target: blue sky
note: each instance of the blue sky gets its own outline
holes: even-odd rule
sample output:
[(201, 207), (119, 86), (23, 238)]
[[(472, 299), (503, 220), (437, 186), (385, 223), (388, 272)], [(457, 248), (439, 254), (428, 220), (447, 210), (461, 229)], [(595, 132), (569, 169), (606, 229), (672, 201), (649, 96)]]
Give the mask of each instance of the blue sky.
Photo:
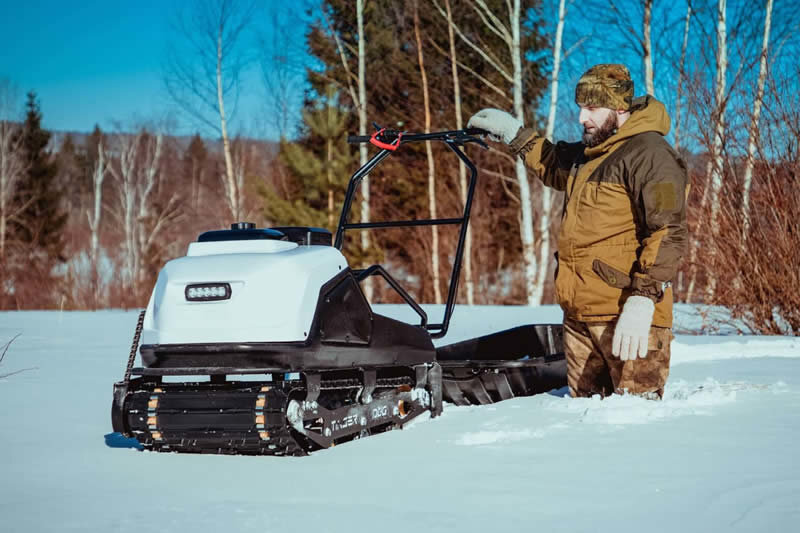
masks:
[(40, 0), (14, 3), (3, 8), (4, 16), (0, 21), (0, 76), (8, 77), (18, 85), (21, 91), (35, 90), (40, 97), (46, 128), (89, 131), (96, 122), (107, 127), (112, 119), (126, 119), (134, 114), (149, 115), (163, 112), (166, 107), (160, 79), (160, 67), (166, 44), (167, 22), (164, 12), (171, 2), (144, 0), (137, 2), (66, 2)]
[[(0, 1), (0, 77), (10, 78), (23, 93), (34, 89), (40, 98), (46, 128), (60, 130), (90, 131), (96, 123), (105, 129), (112, 126), (113, 121), (149, 120), (162, 118), (175, 109), (162, 85), (162, 68), (170, 36), (170, 19), (181, 2), (177, 0), (101, 1), (69, 1), (37, 0), (22, 2)], [(248, 116), (260, 113), (263, 109), (260, 83), (253, 83), (241, 99), (240, 112)], [(184, 133), (196, 129), (193, 124), (180, 119), (178, 131)], [(266, 131), (256, 132), (272, 138), (269, 126), (265, 124)], [(257, 73), (251, 72), (251, 79), (257, 81)]]

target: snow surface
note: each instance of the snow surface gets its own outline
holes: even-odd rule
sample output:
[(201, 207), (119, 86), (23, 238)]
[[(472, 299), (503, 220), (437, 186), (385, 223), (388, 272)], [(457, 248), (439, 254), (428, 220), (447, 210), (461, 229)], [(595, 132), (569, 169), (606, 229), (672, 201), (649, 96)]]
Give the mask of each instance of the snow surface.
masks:
[[(0, 531), (179, 531), (183, 532), (272, 531), (481, 531), (623, 531), (797, 531), (800, 517), (800, 338), (678, 335), (673, 343), (673, 366), (663, 402), (627, 397), (572, 399), (563, 390), (482, 407), (446, 407), (442, 417), (417, 421), (409, 427), (350, 443), (303, 458), (204, 456), (150, 453), (115, 447), (110, 421), (112, 386), (123, 374), (137, 312), (108, 311), (93, 313), (21, 312), (0, 314), (0, 347), (19, 332), (0, 367), (0, 376), (32, 367), (0, 381)], [(561, 312), (554, 306), (535, 307), (457, 307), (446, 343), (530, 322), (561, 322)], [(700, 314), (686, 306), (676, 310), (676, 331), (701, 330)], [(401, 306), (379, 306), (378, 312), (414, 320)], [(432, 322), (441, 317), (441, 307), (427, 307)]]

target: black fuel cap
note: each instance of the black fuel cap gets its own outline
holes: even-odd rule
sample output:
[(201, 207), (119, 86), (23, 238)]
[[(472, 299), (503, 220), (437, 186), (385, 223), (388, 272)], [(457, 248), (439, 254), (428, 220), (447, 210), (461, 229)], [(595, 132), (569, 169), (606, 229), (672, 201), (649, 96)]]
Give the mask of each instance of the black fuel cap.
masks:
[(249, 222), (238, 222), (231, 224), (231, 230), (244, 230), (255, 229), (256, 225), (255, 223)]

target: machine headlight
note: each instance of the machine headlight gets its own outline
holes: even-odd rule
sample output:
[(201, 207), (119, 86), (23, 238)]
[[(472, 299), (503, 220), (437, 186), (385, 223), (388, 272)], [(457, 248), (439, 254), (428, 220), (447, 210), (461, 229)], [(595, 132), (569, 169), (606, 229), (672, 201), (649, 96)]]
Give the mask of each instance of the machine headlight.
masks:
[(187, 285), (185, 289), (185, 296), (187, 301), (216, 301), (230, 299), (232, 293), (230, 284), (226, 283), (205, 283), (203, 284), (197, 284)]

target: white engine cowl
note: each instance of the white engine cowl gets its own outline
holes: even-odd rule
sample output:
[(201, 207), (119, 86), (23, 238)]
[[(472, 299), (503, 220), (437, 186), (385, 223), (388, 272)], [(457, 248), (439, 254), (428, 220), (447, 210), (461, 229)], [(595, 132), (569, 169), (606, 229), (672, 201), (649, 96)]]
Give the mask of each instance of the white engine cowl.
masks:
[[(346, 260), (339, 250), (331, 246), (317, 245), (299, 245), (293, 242), (263, 239), (202, 242), (191, 243), (186, 257), (169, 261), (160, 272), (148, 305), (143, 330), (143, 344), (170, 344), (268, 342), (288, 342), (305, 341), (309, 334), (321, 287), (348, 266)], [(200, 284), (229, 284), (230, 298), (212, 301), (189, 301), (187, 287)]]

